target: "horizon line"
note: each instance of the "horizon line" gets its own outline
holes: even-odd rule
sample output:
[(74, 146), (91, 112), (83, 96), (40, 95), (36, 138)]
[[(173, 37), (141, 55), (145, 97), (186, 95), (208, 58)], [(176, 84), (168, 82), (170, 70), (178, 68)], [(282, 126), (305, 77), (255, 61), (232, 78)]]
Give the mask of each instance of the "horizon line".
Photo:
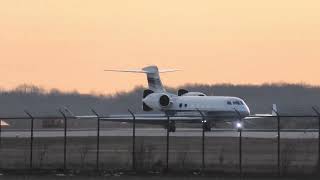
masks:
[[(29, 92), (25, 92), (27, 93), (31, 93), (31, 90), (38, 90), (41, 94), (60, 93), (68, 94), (72, 93), (84, 95), (112, 96), (117, 94), (124, 93), (128, 93), (133, 92), (137, 89), (148, 89), (143, 85), (138, 85), (134, 86), (129, 90), (122, 90), (112, 93), (108, 93), (98, 92), (93, 90), (89, 93), (78, 92), (80, 91), (76, 89), (70, 90), (63, 90), (55, 87), (49, 88), (44, 87), (40, 85), (37, 85), (29, 83), (23, 83), (11, 88), (4, 88), (0, 85), (0, 92), (20, 92), (24, 89), (21, 88), (29, 88)], [(256, 84), (252, 83), (200, 83), (185, 83), (185, 84), (174, 87), (170, 86), (164, 86), (165, 88), (170, 90), (182, 88), (190, 86), (244, 86), (258, 87), (269, 86), (301, 86), (307, 88), (320, 88), (320, 84), (312, 84), (304, 82), (295, 83), (285, 82), (267, 82), (263, 83)]]

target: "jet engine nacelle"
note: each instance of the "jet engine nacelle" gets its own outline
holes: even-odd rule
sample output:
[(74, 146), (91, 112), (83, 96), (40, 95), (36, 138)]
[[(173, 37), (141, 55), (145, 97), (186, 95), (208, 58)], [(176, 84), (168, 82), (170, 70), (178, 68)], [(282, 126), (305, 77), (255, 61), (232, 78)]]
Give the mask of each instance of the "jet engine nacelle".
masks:
[(143, 103), (151, 109), (162, 110), (164, 108), (169, 108), (172, 103), (171, 97), (168, 95), (164, 93), (153, 93), (148, 95), (143, 99)]
[(166, 107), (170, 105), (170, 97), (168, 95), (162, 94), (164, 95), (161, 95), (159, 99), (159, 103), (162, 107)]

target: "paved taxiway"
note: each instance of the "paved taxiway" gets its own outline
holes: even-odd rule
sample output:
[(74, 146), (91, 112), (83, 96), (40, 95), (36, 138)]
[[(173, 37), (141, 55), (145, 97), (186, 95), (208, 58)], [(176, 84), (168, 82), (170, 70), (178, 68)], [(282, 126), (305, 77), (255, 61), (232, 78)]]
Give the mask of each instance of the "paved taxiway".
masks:
[[(298, 130), (296, 129), (283, 129), (281, 133), (281, 138), (294, 139), (309, 139), (318, 138), (318, 133), (317, 129)], [(277, 134), (276, 130), (265, 130), (259, 129), (251, 130), (243, 130), (242, 136), (250, 138), (276, 138)], [(121, 137), (132, 136), (132, 129), (128, 128), (114, 128), (110, 129), (100, 129), (100, 136), (117, 136)], [(170, 136), (179, 137), (199, 137), (203, 135), (201, 129), (191, 128), (180, 128), (175, 132), (170, 134)], [(136, 136), (155, 136), (153, 137), (162, 136), (166, 136), (166, 130), (161, 128), (136, 128)], [(210, 132), (206, 132), (206, 137), (239, 137), (239, 132), (235, 130), (229, 129), (214, 129)], [(63, 137), (64, 133), (63, 129), (44, 129), (40, 130), (34, 130), (34, 137)], [(98, 135), (95, 129), (70, 129), (66, 132), (68, 137), (90, 137)], [(1, 137), (30, 137), (30, 130), (16, 130), (2, 129)]]

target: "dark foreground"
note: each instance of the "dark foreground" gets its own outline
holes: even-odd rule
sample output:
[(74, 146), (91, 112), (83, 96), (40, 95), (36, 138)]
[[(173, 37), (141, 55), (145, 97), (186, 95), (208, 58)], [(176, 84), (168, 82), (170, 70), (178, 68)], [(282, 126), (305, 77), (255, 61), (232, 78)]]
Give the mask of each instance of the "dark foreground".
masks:
[[(97, 149), (95, 137), (68, 137), (67, 142), (65, 167), (64, 166), (64, 139), (59, 137), (45, 138), (35, 137), (34, 141), (32, 157), (32, 162), (30, 160), (30, 138), (2, 138), (0, 154), (0, 169), (9, 171), (20, 169), (29, 172), (32, 163), (32, 169), (35, 171), (40, 170), (61, 171), (65, 168), (71, 170), (75, 172), (88, 171), (94, 172), (98, 168), (102, 171), (127, 171), (132, 169), (132, 137), (101, 137), (100, 144), (99, 158), (97, 162)], [(235, 137), (205, 137), (204, 166), (204, 170), (210, 173), (227, 175), (232, 174), (239, 174), (241, 168), (243, 174), (260, 174), (260, 177), (265, 174), (272, 175), (278, 175), (277, 152), (277, 138), (259, 139), (261, 138), (242, 138), (242, 163), (240, 167), (239, 139)], [(302, 175), (306, 174), (310, 176), (318, 171), (318, 143), (317, 139), (282, 139), (280, 149), (280, 168), (281, 174), (290, 175), (298, 174)], [(170, 137), (169, 156), (169, 170), (173, 172), (181, 171), (190, 172), (199, 171), (202, 167), (202, 144), (201, 137)], [(166, 137), (136, 137), (136, 167), (137, 171), (148, 172), (163, 172), (166, 168)], [(189, 173), (192, 178), (194, 178), (193, 173)], [(50, 176), (48, 178), (56, 178)]]
[(195, 175), (153, 175), (155, 176), (147, 175), (128, 175), (106, 176), (73, 176), (51, 175), (41, 176), (29, 175), (2, 175), (4, 176), (0, 176), (0, 179), (9, 180), (40, 180), (44, 179), (49, 180), (102, 180), (106, 179), (111, 180), (123, 180), (127, 179), (136, 180), (164, 180), (162, 179), (171, 180), (213, 180), (211, 179), (220, 180), (236, 180), (240, 179), (255, 180), (290, 180), (295, 179), (299, 180), (301, 179), (308, 180), (306, 179), (314, 180), (319, 179), (319, 177), (313, 176), (304, 177), (304, 176), (277, 177), (251, 177), (229, 176), (217, 176)]

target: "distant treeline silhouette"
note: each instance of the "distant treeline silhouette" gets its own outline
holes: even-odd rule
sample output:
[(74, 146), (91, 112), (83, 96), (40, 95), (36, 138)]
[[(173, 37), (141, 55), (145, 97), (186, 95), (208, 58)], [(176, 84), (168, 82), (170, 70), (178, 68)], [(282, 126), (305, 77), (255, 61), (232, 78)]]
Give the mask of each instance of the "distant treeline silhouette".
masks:
[[(57, 109), (64, 106), (69, 108), (76, 114), (89, 114), (92, 108), (102, 114), (117, 113), (127, 113), (127, 108), (137, 112), (142, 112), (141, 107), (141, 102), (143, 87), (137, 87), (129, 92), (119, 92), (113, 95), (95, 94), (83, 94), (76, 92), (63, 92), (57, 89), (48, 90), (32, 85), (28, 85), (24, 84), (19, 86), (12, 90), (0, 90), (0, 116), (11, 115), (22, 115), (25, 109), (35, 114), (57, 114)], [(176, 93), (178, 88), (183, 88), (192, 91), (204, 92), (208, 95), (225, 96), (236, 96), (244, 99), (250, 108), (252, 113), (262, 113), (271, 112), (272, 103), (277, 103), (280, 113), (292, 113), (296, 114), (309, 113), (314, 113), (310, 107), (320, 105), (320, 87), (303, 84), (297, 84), (277, 83), (276, 84), (248, 85), (216, 84), (214, 85), (190, 84), (177, 88), (173, 88), (167, 87), (169, 92)]]

